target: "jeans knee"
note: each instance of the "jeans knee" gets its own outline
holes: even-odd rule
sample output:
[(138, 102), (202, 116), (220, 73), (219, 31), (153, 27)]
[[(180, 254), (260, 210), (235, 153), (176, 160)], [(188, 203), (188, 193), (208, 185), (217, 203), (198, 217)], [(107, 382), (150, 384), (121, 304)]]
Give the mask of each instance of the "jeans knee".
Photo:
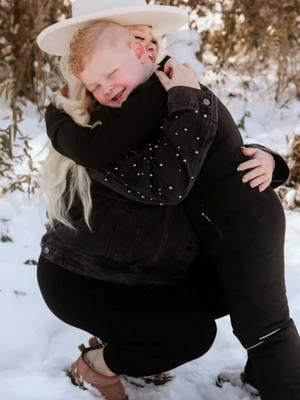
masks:
[(234, 335), (238, 338), (242, 345), (247, 351), (256, 349), (273, 340), (274, 337), (279, 333), (287, 329), (291, 322), (290, 317), (288, 320), (282, 321), (278, 323), (264, 329), (257, 329), (256, 331), (251, 327), (247, 333), (247, 329), (242, 333), (234, 329)]
[(216, 337), (217, 331), (217, 326), (213, 318), (205, 325), (201, 324), (201, 332), (198, 333), (195, 331), (191, 338), (187, 338), (189, 341), (191, 347), (190, 348), (191, 353), (194, 354), (194, 358), (198, 358), (202, 356), (210, 349), (214, 342)]

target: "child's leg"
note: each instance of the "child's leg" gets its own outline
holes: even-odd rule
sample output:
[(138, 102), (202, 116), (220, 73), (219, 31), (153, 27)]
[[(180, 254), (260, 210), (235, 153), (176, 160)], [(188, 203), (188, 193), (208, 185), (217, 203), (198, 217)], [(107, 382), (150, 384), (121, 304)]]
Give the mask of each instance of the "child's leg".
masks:
[[(218, 270), (229, 311), (234, 332), (244, 347), (248, 350), (249, 362), (252, 368), (252, 374), (248, 376), (250, 383), (258, 389), (263, 400), (281, 400), (285, 398), (292, 400), (300, 400), (300, 338), (293, 322), (290, 318), (285, 284), (284, 267), (284, 252), (285, 216), (276, 194), (270, 190), (262, 193), (258, 196), (244, 185), (245, 195), (247, 199), (245, 204), (252, 204), (248, 209), (235, 207), (234, 212), (224, 215), (222, 211), (213, 214), (214, 204), (211, 205), (211, 210), (203, 210), (208, 214), (210, 221), (203, 217), (199, 226), (199, 232), (214, 256), (218, 266)], [(232, 195), (230, 189), (227, 193), (223, 192), (218, 195), (225, 203), (232, 204)]]
[(165, 372), (202, 355), (209, 349), (213, 342), (216, 334), (216, 326), (214, 320), (205, 309), (200, 309), (199, 303), (190, 294), (186, 287), (133, 287), (111, 284), (70, 272), (40, 257), (38, 265), (38, 281), (44, 300), (53, 313), (59, 318), (69, 324), (89, 332), (107, 343), (104, 350), (104, 359), (109, 369), (114, 373), (138, 377)]
[(300, 395), (300, 342), (298, 332), (293, 320), (291, 319), (287, 327), (283, 328), (264, 343), (260, 349), (248, 350), (248, 360), (245, 369), (245, 376), (247, 381), (253, 386), (260, 389), (262, 399), (267, 400), (271, 399), (277, 400), (285, 398), (292, 400), (298, 400)]

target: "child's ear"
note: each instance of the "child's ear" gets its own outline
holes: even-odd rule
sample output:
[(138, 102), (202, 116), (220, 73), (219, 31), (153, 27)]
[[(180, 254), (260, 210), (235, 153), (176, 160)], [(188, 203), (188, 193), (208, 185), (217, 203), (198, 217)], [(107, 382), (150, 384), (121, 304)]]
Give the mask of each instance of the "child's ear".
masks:
[(149, 57), (146, 49), (145, 48), (144, 43), (139, 42), (141, 41), (133, 40), (131, 43), (131, 47), (132, 51), (136, 54), (137, 58), (139, 59), (142, 64), (149, 62)]

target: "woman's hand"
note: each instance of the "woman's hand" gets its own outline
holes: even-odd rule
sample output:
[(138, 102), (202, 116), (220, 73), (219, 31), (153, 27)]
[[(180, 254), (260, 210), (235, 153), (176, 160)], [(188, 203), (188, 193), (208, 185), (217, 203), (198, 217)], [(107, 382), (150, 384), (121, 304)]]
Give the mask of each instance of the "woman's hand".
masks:
[(159, 79), (162, 84), (167, 91), (173, 87), (178, 86), (184, 86), (199, 89), (201, 89), (197, 76), (197, 74), (190, 64), (186, 63), (181, 64), (171, 57), (164, 65), (164, 71), (154, 70)]
[(251, 170), (243, 176), (242, 181), (245, 183), (250, 181), (250, 186), (253, 188), (259, 186), (259, 191), (261, 192), (268, 188), (272, 181), (273, 177), (273, 173), (275, 166), (275, 162), (273, 156), (267, 152), (260, 149), (254, 148), (250, 148), (242, 147), (243, 154), (251, 158), (252, 159), (242, 163), (237, 167), (239, 171)]
[(68, 97), (69, 95), (69, 88), (67, 83), (65, 84), (59, 89), (61, 94), (65, 97)]

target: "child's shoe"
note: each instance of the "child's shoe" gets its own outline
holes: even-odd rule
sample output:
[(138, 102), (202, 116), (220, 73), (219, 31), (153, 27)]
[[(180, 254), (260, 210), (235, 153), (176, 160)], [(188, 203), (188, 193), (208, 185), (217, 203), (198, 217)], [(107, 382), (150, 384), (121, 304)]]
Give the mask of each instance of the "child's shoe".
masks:
[(244, 372), (232, 370), (224, 370), (219, 374), (217, 378), (216, 383), (217, 386), (222, 388), (224, 384), (224, 383), (229, 382), (233, 386), (239, 387), (251, 394), (253, 396), (259, 396), (259, 393), (256, 388), (255, 388), (247, 382), (245, 376)]

